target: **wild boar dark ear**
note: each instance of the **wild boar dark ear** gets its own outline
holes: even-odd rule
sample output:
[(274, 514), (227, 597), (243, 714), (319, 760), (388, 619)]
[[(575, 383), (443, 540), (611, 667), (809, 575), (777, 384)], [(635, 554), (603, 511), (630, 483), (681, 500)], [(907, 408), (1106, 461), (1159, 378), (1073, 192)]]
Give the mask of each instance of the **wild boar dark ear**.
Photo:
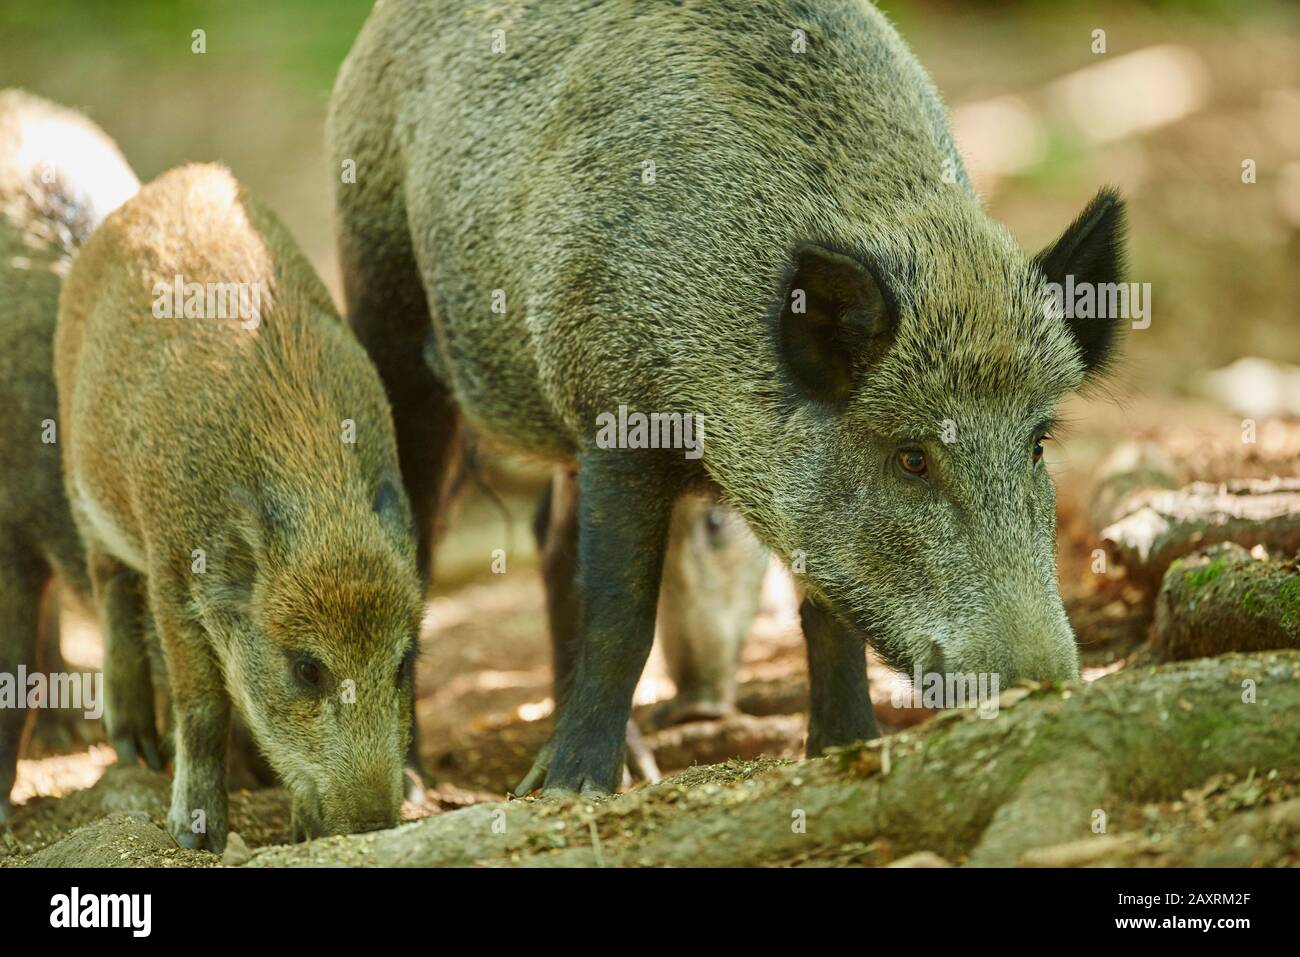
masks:
[(393, 535), (413, 538), (415, 534), (413, 519), (403, 494), (395, 482), (385, 478), (378, 483), (372, 502), (372, 508), (384, 528)]
[(835, 403), (844, 401), (854, 389), (861, 371), (889, 347), (897, 320), (891, 303), (872, 272), (852, 257), (809, 243), (796, 247), (779, 317), (779, 347), (795, 387), (804, 395), (817, 401)]
[[(1124, 201), (1115, 189), (1103, 188), (1055, 243), (1038, 254), (1033, 261), (1056, 289), (1064, 289), (1070, 276), (1076, 289), (1082, 283), (1092, 284), (1095, 291), (1099, 285), (1122, 282), (1125, 270), (1125, 243), (1126, 215)], [(1125, 317), (1124, 316), (1072, 317), (1065, 319), (1080, 350), (1087, 374), (1092, 377), (1105, 371), (1114, 355)]]

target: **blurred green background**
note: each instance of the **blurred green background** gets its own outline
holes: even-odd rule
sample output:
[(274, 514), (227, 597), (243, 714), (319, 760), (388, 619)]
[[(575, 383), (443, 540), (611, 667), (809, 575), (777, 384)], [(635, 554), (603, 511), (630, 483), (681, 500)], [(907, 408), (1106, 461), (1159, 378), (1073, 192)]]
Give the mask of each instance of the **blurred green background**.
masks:
[[(1131, 280), (1152, 283), (1152, 327), (1130, 336), (1127, 386), (1139, 392), (1180, 393), (1192, 374), (1247, 354), (1300, 363), (1300, 16), (1294, 3), (1206, 1), (1186, 3), (941, 3), (912, 1), (883, 4), (952, 106), (959, 144), (990, 208), (1031, 251), (1051, 240), (1103, 182), (1117, 184), (1132, 202)], [(18, 86), (83, 110), (115, 137), (143, 180), (185, 161), (223, 161), (285, 219), (335, 292), (329, 181), (322, 142), (322, 123), (334, 75), (370, 8), (369, 0), (7, 0), (0, 8), (0, 86)], [(1241, 183), (1241, 163), (1250, 158), (1257, 164), (1257, 183)], [(190, 52), (194, 29), (206, 30), (206, 54)], [(1106, 53), (1093, 53), (1095, 30), (1105, 30)]]

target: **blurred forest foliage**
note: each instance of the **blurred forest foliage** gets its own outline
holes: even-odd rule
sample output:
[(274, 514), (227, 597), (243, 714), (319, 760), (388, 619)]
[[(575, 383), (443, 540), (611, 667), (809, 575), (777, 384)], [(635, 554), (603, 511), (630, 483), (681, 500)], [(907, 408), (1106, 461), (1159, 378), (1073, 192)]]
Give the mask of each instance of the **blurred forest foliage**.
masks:
[[(1251, 354), (1299, 364), (1300, 240), (1300, 6), (1274, 0), (1118, 3), (1047, 0), (1018, 3), (893, 0), (882, 4), (933, 77), (953, 111), (960, 146), (990, 209), (1033, 251), (1052, 239), (1102, 183), (1114, 183), (1131, 199), (1131, 280), (1152, 283), (1152, 326), (1131, 335), (1122, 390), (1181, 395), (1193, 373)], [(116, 138), (143, 180), (186, 161), (223, 161), (285, 219), (336, 294), (329, 187), (321, 130), (333, 78), (371, 6), (369, 0), (44, 0), (0, 4), (0, 86), (19, 86), (85, 111)], [(1242, 184), (1241, 163), (1256, 160), (1258, 183)], [(194, 29), (206, 30), (206, 54), (190, 52)], [(1106, 31), (1106, 53), (1093, 53), (1093, 30)]]

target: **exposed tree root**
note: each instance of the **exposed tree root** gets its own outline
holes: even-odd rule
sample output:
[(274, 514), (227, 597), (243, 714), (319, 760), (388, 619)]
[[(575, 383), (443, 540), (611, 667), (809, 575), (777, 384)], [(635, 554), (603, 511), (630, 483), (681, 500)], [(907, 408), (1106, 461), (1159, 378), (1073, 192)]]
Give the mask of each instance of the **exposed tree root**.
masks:
[[(595, 803), (529, 801), (480, 805), (380, 833), (258, 851), (253, 866), (313, 864), (329, 861), (391, 865), (601, 865), (720, 866), (776, 865), (833, 854), (844, 845), (886, 840), (895, 858), (926, 850), (945, 860), (975, 864), (1088, 863), (1150, 851), (1138, 836), (1115, 832), (1142, 802), (1172, 799), (1218, 774), (1261, 775), (1300, 763), (1300, 653), (1284, 652), (1213, 659), (1120, 673), (1079, 688), (1007, 692), (1000, 715), (990, 720), (959, 712), (946, 713), (918, 732), (908, 732), (811, 761), (699, 767), (642, 791)], [(1238, 820), (1233, 826), (1269, 834), (1278, 842), (1300, 832), (1300, 815), (1278, 807), (1251, 824)], [(1080, 843), (1115, 836), (1089, 852)]]

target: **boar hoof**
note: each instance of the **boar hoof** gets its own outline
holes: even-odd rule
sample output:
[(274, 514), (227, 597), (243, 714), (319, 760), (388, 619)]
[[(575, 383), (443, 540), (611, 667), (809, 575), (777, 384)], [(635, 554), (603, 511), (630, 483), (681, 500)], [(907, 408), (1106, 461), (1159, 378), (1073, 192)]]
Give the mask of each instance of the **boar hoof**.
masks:
[[(564, 771), (557, 767), (553, 768), (549, 766), (555, 750), (554, 746), (548, 744), (539, 755), (531, 770), (514, 792), (516, 797), (524, 797), (541, 786), (541, 796), (547, 799), (580, 798), (597, 798), (609, 795), (613, 789), (610, 785), (601, 783), (595, 774), (586, 772), (579, 766)], [(616, 776), (622, 768), (621, 761), (615, 771)]]
[(190, 810), (189, 802), (173, 800), (167, 822), (167, 830), (179, 846), (191, 850), (203, 850), (219, 855), (224, 852), (227, 840), (228, 825), (224, 809)]
[(159, 745), (157, 731), (150, 719), (147, 726), (143, 725), (137, 728), (116, 728), (112, 737), (112, 743), (121, 764), (128, 765), (136, 764), (142, 759), (148, 767), (154, 770), (161, 770), (164, 765)]
[(575, 798), (595, 800), (608, 797), (611, 793), (609, 789), (594, 782), (591, 778), (583, 776), (576, 785), (547, 783), (542, 789), (540, 797), (544, 800), (571, 800)]
[(207, 833), (195, 833), (187, 822), (179, 827), (174, 826), (169, 819), (168, 830), (172, 837), (181, 847), (191, 850), (205, 850), (211, 853), (219, 855), (224, 852), (226, 843), (225, 827), (223, 823), (220, 834), (216, 832), (215, 825), (209, 822)]

